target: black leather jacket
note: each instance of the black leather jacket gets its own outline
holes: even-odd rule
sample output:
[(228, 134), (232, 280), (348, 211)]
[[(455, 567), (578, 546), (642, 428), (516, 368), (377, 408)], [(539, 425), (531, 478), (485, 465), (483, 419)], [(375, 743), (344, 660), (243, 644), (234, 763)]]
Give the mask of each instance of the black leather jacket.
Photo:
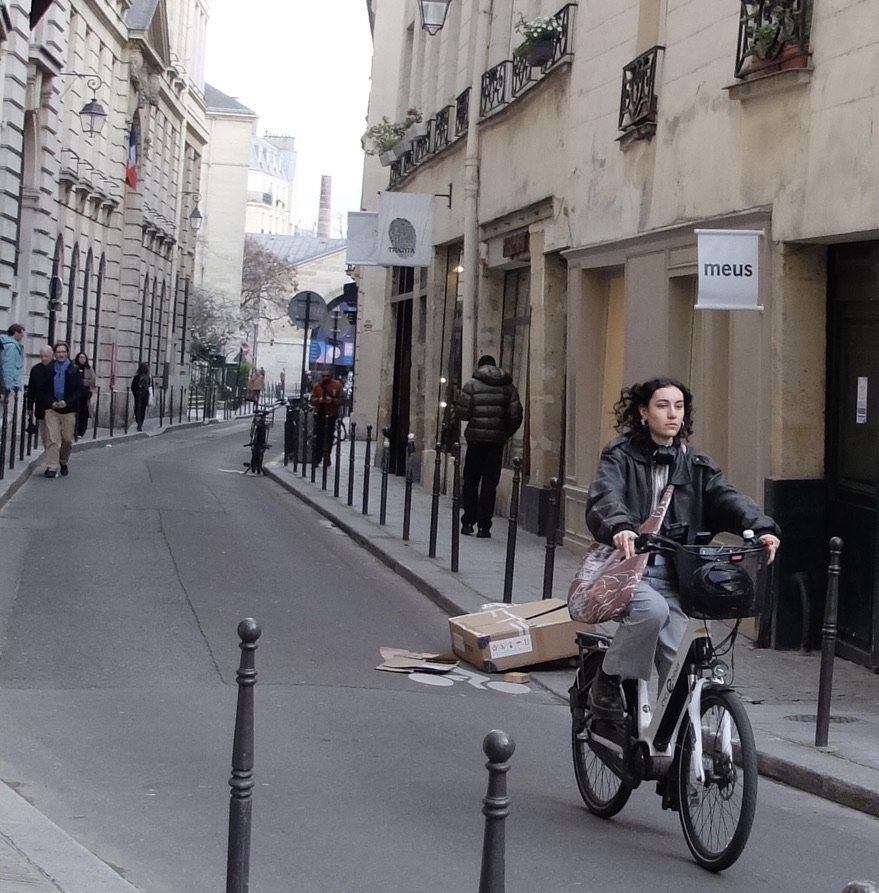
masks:
[[(737, 491), (710, 457), (687, 444), (686, 450), (678, 449), (675, 461), (669, 471), (669, 482), (676, 487), (662, 531), (684, 542), (692, 542), (699, 532), (740, 534), (747, 529), (752, 529), (758, 537), (764, 533), (781, 534), (772, 518), (764, 514), (753, 500)], [(628, 436), (621, 436), (609, 443), (602, 452), (596, 477), (589, 490), (585, 522), (596, 540), (611, 545), (614, 534), (622, 530), (637, 530), (650, 515), (652, 503), (652, 463), (647, 451)]]

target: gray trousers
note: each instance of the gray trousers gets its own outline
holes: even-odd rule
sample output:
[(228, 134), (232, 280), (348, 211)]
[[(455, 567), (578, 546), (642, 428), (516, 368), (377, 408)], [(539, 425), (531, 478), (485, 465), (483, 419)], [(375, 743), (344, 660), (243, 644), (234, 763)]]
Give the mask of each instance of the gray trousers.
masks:
[(682, 639), (689, 619), (681, 610), (675, 585), (669, 575), (668, 565), (648, 566), (635, 592), (627, 615), (621, 618), (612, 643), (603, 660), (603, 671), (610, 675), (649, 680), (654, 664), (661, 680), (665, 678)]

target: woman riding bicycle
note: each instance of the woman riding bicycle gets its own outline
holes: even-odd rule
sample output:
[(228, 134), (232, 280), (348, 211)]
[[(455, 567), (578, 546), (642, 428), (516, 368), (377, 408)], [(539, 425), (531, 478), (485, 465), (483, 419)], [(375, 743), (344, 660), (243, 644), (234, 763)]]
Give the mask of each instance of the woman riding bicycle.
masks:
[[(778, 525), (760, 510), (755, 502), (735, 489), (711, 458), (686, 444), (692, 430), (692, 394), (682, 383), (670, 378), (656, 378), (623, 390), (614, 408), (620, 435), (603, 448), (596, 477), (588, 492), (586, 524), (596, 540), (616, 547), (628, 557), (634, 555), (637, 530), (656, 507), (667, 485), (674, 485), (673, 495), (661, 533), (680, 542), (692, 543), (698, 534), (727, 532), (739, 534), (750, 528), (768, 549), (770, 563), (780, 543)], [(621, 678), (649, 679), (654, 664), (661, 680), (666, 676), (689, 620), (681, 611), (673, 565), (653, 554), (606, 654), (592, 690), (592, 713), (609, 720), (622, 719)]]

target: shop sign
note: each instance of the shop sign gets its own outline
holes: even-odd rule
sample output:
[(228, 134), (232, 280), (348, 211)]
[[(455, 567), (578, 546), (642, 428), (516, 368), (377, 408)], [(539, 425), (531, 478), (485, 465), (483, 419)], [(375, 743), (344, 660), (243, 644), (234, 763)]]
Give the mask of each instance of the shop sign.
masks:
[(762, 231), (713, 229), (715, 230), (695, 230), (698, 242), (698, 293), (696, 309), (740, 310), (762, 310), (759, 300), (760, 269), (759, 264)]

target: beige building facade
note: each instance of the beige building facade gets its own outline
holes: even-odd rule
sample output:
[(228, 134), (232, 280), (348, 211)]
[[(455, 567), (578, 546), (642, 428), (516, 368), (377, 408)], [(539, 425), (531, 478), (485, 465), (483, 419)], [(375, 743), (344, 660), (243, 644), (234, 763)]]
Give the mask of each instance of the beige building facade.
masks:
[[(369, 121), (400, 120), (413, 104), (430, 120), (430, 132), (387, 169), (368, 156), (364, 176), (364, 205), (375, 211), (377, 187), (447, 196), (433, 200), (434, 262), (412, 274), (364, 267), (362, 291), (381, 304), (382, 356), (378, 425), (403, 418), (432, 466), (431, 445), (442, 438), (444, 413), (478, 353), (493, 352), (517, 382), (527, 410), (517, 451), (524, 461), (524, 523), (541, 530), (549, 479), (561, 479), (564, 541), (575, 548), (586, 544), (585, 499), (602, 444), (614, 434), (612, 408), (623, 386), (656, 375), (675, 375), (693, 388), (697, 410), (694, 442), (715, 457), (735, 483), (774, 514), (784, 531), (773, 606), (765, 612), (763, 639), (788, 648), (816, 638), (825, 583), (828, 537), (835, 534), (858, 543), (840, 613), (840, 652), (873, 666), (879, 665), (879, 527), (877, 523), (877, 346), (873, 304), (879, 291), (879, 215), (870, 163), (877, 150), (870, 71), (879, 43), (874, 20), (863, 4), (846, 0), (704, 4), (678, 0), (594, 0), (577, 4), (452, 2), (444, 29), (433, 38), (420, 30), (415, 2), (373, 0), (375, 50)], [(696, 228), (760, 232), (759, 310), (697, 310), (699, 263)], [(522, 41), (514, 26), (520, 16), (555, 15), (561, 30), (545, 62), (533, 65), (514, 52)], [(775, 37), (770, 47), (757, 45), (767, 30)]]
[[(162, 0), (58, 0), (2, 6), (6, 32), (0, 47), (3, 114), (1, 151), (5, 181), (0, 194), (0, 217), (4, 231), (0, 310), (4, 318), (27, 326), (27, 353), (32, 356), (45, 341), (68, 340), (73, 352), (84, 350), (92, 360), (102, 389), (125, 388), (138, 362), (145, 361), (164, 386), (181, 388), (188, 379), (187, 312), (196, 243), (187, 221), (188, 197), (198, 193), (201, 156), (206, 142), (202, 72), (208, 8), (202, 2), (166, 3)], [(97, 102), (106, 119), (99, 133), (88, 135), (80, 110), (90, 101)]]

